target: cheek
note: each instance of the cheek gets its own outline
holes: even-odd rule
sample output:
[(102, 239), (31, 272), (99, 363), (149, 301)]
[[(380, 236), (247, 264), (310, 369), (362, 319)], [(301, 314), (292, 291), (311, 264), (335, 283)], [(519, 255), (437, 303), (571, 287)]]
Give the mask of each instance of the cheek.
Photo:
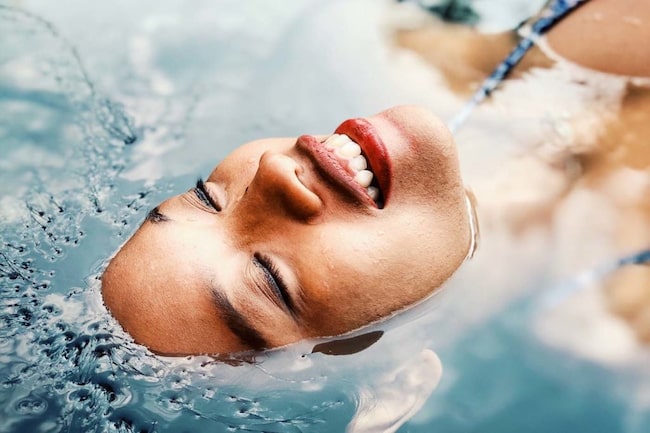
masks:
[(440, 201), (453, 200), (462, 193), (463, 185), (455, 146), (451, 143), (441, 143), (431, 139), (436, 144), (428, 144), (425, 150), (402, 154), (395, 161), (395, 187), (396, 193), (393, 197), (402, 203), (416, 203), (433, 205)]
[(322, 252), (322, 261), (327, 267), (332, 290), (338, 287), (347, 287), (351, 298), (358, 296), (364, 298), (371, 295), (384, 297), (387, 305), (410, 303), (437, 287), (453, 273), (460, 263), (466, 252), (468, 242), (462, 227), (463, 215), (456, 212), (451, 215), (442, 217), (430, 210), (419, 207), (404, 207), (390, 217), (370, 223), (340, 227), (329, 238)]
[(418, 237), (414, 232), (412, 236), (396, 238), (388, 228), (378, 226), (364, 231), (357, 226), (352, 225), (348, 227), (339, 227), (329, 235), (320, 237), (323, 241), (319, 249), (312, 248), (306, 256), (312, 257), (312, 265), (302, 276), (308, 281), (310, 309), (315, 313), (314, 322), (330, 331), (338, 333), (351, 330), (383, 317), (392, 312), (416, 301), (431, 290), (431, 281), (427, 281), (432, 268), (429, 259), (422, 260), (422, 255), (428, 255), (428, 247), (424, 250), (413, 244)]

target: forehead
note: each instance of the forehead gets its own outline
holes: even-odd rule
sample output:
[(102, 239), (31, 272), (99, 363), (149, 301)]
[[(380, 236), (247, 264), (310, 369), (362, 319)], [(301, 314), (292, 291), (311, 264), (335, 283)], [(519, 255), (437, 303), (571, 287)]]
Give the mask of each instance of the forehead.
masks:
[(193, 260), (174, 253), (171, 243), (159, 228), (147, 222), (129, 241), (111, 261), (102, 278), (102, 294), (107, 307), (124, 328), (138, 342), (161, 354), (175, 355), (244, 350), (236, 336), (231, 332), (219, 311), (209, 280)]

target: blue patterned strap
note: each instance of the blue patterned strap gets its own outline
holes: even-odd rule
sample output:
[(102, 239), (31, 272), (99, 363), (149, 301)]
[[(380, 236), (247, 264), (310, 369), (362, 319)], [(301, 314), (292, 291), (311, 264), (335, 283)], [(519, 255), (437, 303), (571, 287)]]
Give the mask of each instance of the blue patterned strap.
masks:
[(552, 288), (542, 295), (541, 304), (541, 308), (550, 308), (556, 306), (562, 301), (574, 294), (592, 285), (597, 283), (616, 270), (626, 266), (643, 264), (650, 265), (650, 247), (637, 252), (602, 264), (601, 265), (581, 273), (567, 281)]

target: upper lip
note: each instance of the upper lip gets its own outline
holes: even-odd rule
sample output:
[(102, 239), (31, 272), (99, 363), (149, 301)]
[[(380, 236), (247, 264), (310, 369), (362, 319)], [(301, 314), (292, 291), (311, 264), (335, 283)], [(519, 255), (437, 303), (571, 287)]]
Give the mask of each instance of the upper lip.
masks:
[[(391, 164), (387, 149), (373, 125), (365, 119), (350, 119), (345, 121), (335, 130), (335, 134), (345, 134), (360, 146), (370, 168), (374, 174), (383, 198), (384, 207), (389, 200), (391, 184)], [(366, 204), (377, 207), (376, 203), (369, 197), (365, 189), (353, 180), (349, 172), (341, 164), (331, 151), (325, 148), (323, 144), (313, 136), (303, 135), (297, 139), (297, 147), (304, 151), (322, 174), (349, 195)]]

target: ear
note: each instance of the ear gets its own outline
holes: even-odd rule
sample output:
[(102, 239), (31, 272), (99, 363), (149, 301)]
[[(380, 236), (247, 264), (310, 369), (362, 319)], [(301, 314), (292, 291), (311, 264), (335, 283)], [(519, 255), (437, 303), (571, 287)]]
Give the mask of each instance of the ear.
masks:
[(348, 355), (357, 353), (369, 347), (380, 339), (384, 332), (382, 331), (374, 331), (367, 333), (347, 338), (338, 339), (318, 344), (314, 346), (312, 353), (322, 353), (328, 355)]

